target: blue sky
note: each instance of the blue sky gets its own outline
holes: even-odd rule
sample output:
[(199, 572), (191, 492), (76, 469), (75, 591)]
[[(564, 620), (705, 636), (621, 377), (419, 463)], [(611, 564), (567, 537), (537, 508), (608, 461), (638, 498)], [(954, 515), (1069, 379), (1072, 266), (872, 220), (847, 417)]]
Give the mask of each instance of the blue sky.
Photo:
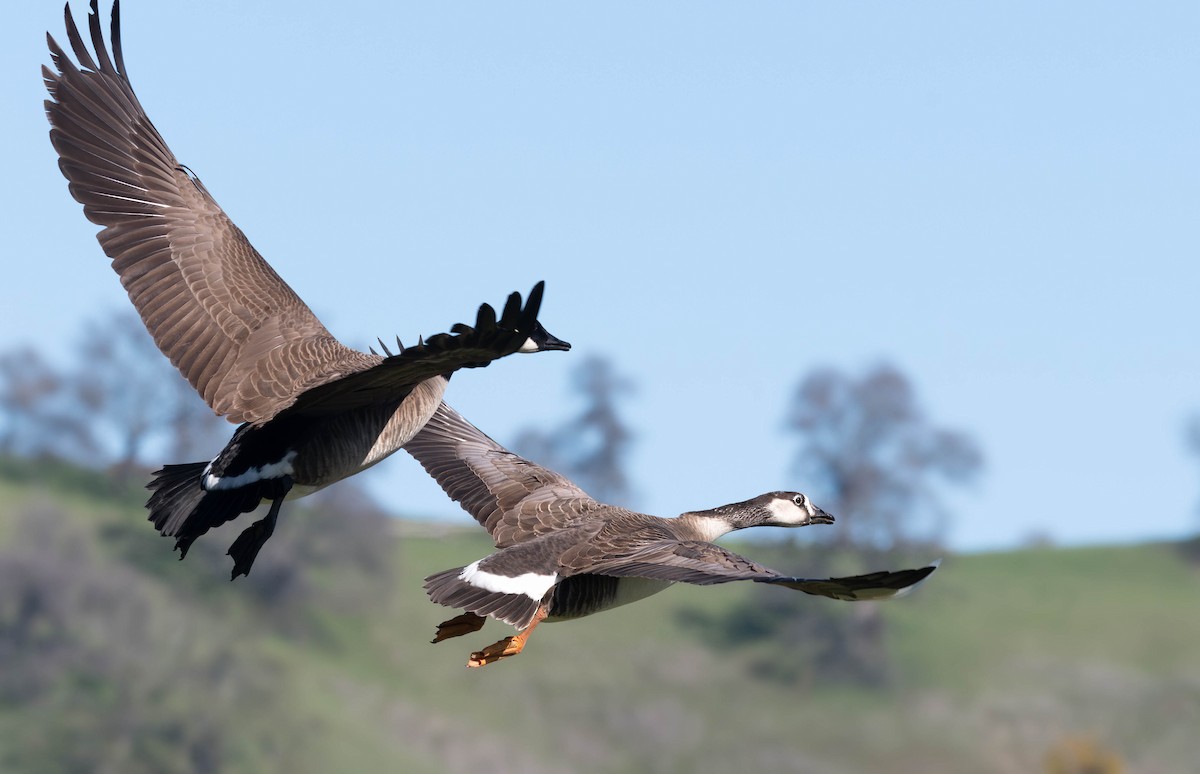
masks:
[[(263, 254), (344, 342), (365, 347), (374, 337), (435, 332), (472, 315), (475, 306), (546, 279), (545, 324), (577, 347), (572, 354), (513, 359), (455, 378), (447, 399), (486, 432), (505, 442), (524, 426), (553, 426), (574, 411), (567, 373), (583, 352), (606, 353), (640, 385), (626, 412), (640, 435), (632, 468), (645, 510), (666, 515), (805, 485), (788, 474), (794, 443), (781, 429), (788, 396), (803, 374), (825, 364), (858, 372), (883, 359), (907, 372), (936, 422), (972, 434), (987, 455), (982, 479), (955, 500), (953, 545), (967, 550), (1012, 545), (1037, 532), (1070, 544), (1176, 536), (1197, 529), (1200, 463), (1182, 448), (1182, 421), (1200, 407), (1200, 238), (1195, 224), (1200, 205), (1200, 8), (1191, 3), (483, 3), (127, 2), (122, 9), (126, 63), (142, 103), (181, 161), (190, 166)], [(0, 349), (26, 342), (64, 359), (85, 321), (128, 303), (56, 166), (41, 108), (45, 29), (63, 39), (60, 3), (38, 1), (9, 9), (0, 48), (6, 156), (2, 206), (7, 256)], [(405, 454), (372, 471), (374, 489), (396, 510), (466, 520)]]

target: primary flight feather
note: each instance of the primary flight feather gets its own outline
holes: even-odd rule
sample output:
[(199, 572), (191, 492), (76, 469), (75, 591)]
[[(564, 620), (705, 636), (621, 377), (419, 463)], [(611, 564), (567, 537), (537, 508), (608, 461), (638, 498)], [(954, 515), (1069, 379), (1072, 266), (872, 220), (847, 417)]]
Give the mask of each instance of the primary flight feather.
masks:
[(54, 69), (41, 69), (51, 98), (44, 104), (61, 170), (89, 220), (103, 227), (97, 238), (157, 346), (216, 413), (240, 425), (228, 445), (211, 461), (165, 466), (151, 484), (150, 518), (163, 534), (175, 537), (181, 555), (203, 533), (270, 500), (269, 514), (242, 533), (231, 548), (235, 576), (246, 573), (273, 530), (284, 497), (307, 494), (373, 465), (403, 446), (436, 409), (450, 374), (461, 368), (480, 367), (512, 353), (570, 348), (538, 323), (543, 283), (537, 283), (523, 304), (519, 294), (511, 294), (499, 315), (488, 305), (481, 306), (472, 325), (459, 324), (388, 357), (357, 351), (335, 340), (308, 307), (260, 255), (191, 171), (178, 161), (144, 111), (130, 84), (121, 47), (119, 2), (112, 4), (111, 55), (103, 36), (96, 0), (92, 0), (88, 20), (90, 51), (66, 6), (65, 23), (72, 59), (49, 34), (47, 38)]

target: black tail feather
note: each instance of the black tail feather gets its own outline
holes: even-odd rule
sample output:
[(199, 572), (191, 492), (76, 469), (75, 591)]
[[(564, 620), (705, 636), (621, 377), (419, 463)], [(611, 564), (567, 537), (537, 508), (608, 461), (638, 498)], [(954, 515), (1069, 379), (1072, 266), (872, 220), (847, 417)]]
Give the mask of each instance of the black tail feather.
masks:
[(173, 465), (164, 465), (162, 469), (155, 472), (155, 478), (146, 486), (153, 492), (145, 505), (151, 512), (149, 518), (162, 535), (174, 536), (178, 529), (198, 507), (207, 493), (201, 488), (201, 477), (207, 462)]
[(256, 508), (263, 499), (254, 487), (225, 491), (205, 491), (201, 485), (201, 478), (208, 462), (165, 465), (155, 473), (155, 479), (146, 487), (153, 491), (145, 506), (150, 510), (149, 518), (162, 535), (177, 537), (175, 548), (180, 551), (182, 560), (193, 541), (209, 530)]

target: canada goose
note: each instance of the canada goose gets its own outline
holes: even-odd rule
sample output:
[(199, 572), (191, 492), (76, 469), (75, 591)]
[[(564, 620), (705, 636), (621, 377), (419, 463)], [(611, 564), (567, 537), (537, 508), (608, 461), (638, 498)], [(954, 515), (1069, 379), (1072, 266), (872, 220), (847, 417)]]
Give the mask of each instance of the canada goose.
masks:
[(929, 575), (937, 566), (830, 579), (809, 579), (785, 576), (710, 542), (731, 531), (756, 526), (798, 527), (835, 521), (800, 492), (770, 492), (746, 501), (664, 519), (597, 502), (565, 477), (522, 458), (498, 445), (443, 402), (427, 423), (405, 447), (437, 481), (439, 485), (489, 532), (498, 551), (466, 566), (442, 571), (426, 578), (424, 588), (433, 602), (466, 611), (439, 625), (433, 643), (479, 630), (488, 616), (516, 627), (520, 632), (472, 654), (467, 665), (475, 668), (520, 653), (537, 623), (583, 617), (650, 596), (677, 582), (707, 585), (748, 579), (842, 600), (880, 599), (899, 595)]
[(104, 227), (97, 236), (154, 341), (215, 412), (240, 425), (224, 449), (212, 461), (164, 466), (150, 485), (150, 519), (163, 535), (174, 537), (182, 558), (195, 538), (270, 499), (269, 514), (242, 533), (228, 551), (234, 560), (233, 578), (248, 573), (259, 550), (272, 533), (284, 498), (308, 494), (373, 465), (402, 447), (436, 409), (451, 372), (463, 367), (481, 367), (513, 352), (569, 349), (537, 323), (543, 285), (536, 284), (523, 307), (520, 294), (512, 293), (498, 318), (491, 306), (481, 305), (473, 327), (461, 324), (393, 354), (384, 347), (386, 357), (352, 350), (338, 342), (233, 224), (196, 177), (178, 162), (143, 110), (127, 78), (121, 45), (118, 2), (112, 8), (110, 57), (102, 35), (96, 0), (91, 1), (89, 20), (94, 60), (66, 7), (66, 32), (79, 67), (46, 35), (56, 73), (43, 66), (43, 76), (51, 98), (45, 104), (52, 141), (71, 192), (91, 221)]

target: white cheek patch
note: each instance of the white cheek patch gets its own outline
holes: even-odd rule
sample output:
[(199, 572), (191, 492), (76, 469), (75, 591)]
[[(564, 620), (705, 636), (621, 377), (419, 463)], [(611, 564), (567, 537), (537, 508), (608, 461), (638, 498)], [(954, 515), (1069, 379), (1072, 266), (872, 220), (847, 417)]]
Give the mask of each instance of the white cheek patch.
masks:
[(532, 338), (528, 338), (517, 351), (521, 353), (531, 353), (539, 351), (539, 346)]
[(210, 491), (228, 490), (248, 485), (263, 480), (276, 479), (294, 473), (293, 463), (297, 455), (297, 451), (291, 450), (280, 461), (249, 469), (243, 473), (235, 476), (219, 477), (211, 473), (211, 463), (206, 468), (203, 475), (203, 489)]
[(496, 593), (513, 594), (521, 594), (539, 602), (559, 578), (556, 573), (545, 575), (528, 572), (518, 576), (506, 576), (492, 573), (479, 569), (480, 559), (464, 568), (460, 574), (459, 579), (477, 588)]
[(800, 524), (812, 515), (809, 511), (797, 505), (791, 500), (775, 499), (770, 502), (768, 509), (773, 515), (777, 523), (788, 524)]

